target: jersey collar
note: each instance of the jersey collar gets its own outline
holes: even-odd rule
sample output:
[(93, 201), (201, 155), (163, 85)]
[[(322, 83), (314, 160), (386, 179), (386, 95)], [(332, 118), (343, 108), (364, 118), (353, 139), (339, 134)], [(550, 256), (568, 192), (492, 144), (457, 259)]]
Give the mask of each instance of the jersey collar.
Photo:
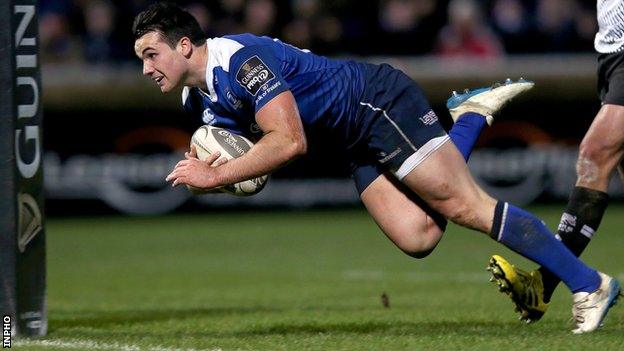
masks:
[(214, 84), (214, 69), (218, 67), (222, 68), (225, 72), (229, 72), (229, 67), (230, 59), (237, 51), (244, 46), (233, 40), (225, 38), (216, 37), (207, 39), (208, 56), (206, 70), (206, 85), (208, 89), (207, 94), (212, 102), (216, 102), (218, 99), (217, 93)]

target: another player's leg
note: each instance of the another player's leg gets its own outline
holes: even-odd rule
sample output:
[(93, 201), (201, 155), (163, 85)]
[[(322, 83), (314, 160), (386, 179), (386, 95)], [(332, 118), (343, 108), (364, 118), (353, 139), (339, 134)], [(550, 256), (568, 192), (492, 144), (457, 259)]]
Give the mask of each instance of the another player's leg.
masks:
[[(575, 255), (579, 256), (587, 246), (593, 235), (597, 231), (607, 206), (608, 200), (607, 188), (612, 174), (624, 155), (624, 107), (615, 105), (604, 105), (598, 113), (580, 145), (576, 168), (577, 172), (577, 183), (570, 195), (569, 201), (558, 228), (558, 234), (563, 242)], [(545, 298), (549, 301), (558, 282), (545, 268), (539, 268), (544, 278)]]
[[(606, 192), (611, 174), (615, 168), (622, 160), (624, 153), (624, 107), (615, 105), (603, 105), (581, 143), (577, 165), (577, 183), (570, 195), (569, 201), (558, 228), (558, 235), (563, 243), (577, 256), (582, 253), (598, 228), (608, 203), (608, 196)], [(560, 280), (545, 267), (529, 273), (532, 279), (520, 279), (527, 273), (515, 267), (499, 256), (494, 256), (490, 261), (490, 268), (499, 285), (508, 285), (502, 291), (507, 293), (512, 299), (523, 320), (530, 323), (539, 320), (546, 311), (552, 295)], [(542, 290), (542, 294), (537, 293)]]
[[(545, 226), (540, 220), (531, 214), (510, 204), (496, 201), (479, 188), (472, 177), (462, 157), (453, 144), (448, 142), (432, 146), (436, 151), (428, 153), (424, 160), (418, 152), (406, 160), (396, 172), (397, 177), (429, 204), (432, 208), (457, 224), (487, 233), (505, 246), (534, 261), (543, 265), (560, 277), (574, 294), (574, 314), (578, 332), (587, 332), (596, 329), (619, 294), (619, 285), (617, 281), (588, 267), (572, 254)], [(428, 149), (426, 144), (422, 149)]]

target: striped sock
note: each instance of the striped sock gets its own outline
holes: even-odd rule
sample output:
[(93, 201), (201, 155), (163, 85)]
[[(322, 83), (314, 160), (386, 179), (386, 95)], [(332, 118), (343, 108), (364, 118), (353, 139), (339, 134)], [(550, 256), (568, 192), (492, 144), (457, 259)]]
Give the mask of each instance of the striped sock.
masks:
[(543, 222), (533, 215), (508, 203), (499, 201), (496, 206), (491, 236), (504, 245), (525, 257), (544, 266), (563, 281), (573, 293), (580, 292), (592, 292), (599, 288), (601, 280), (596, 271), (588, 267), (568, 250), (548, 229)]

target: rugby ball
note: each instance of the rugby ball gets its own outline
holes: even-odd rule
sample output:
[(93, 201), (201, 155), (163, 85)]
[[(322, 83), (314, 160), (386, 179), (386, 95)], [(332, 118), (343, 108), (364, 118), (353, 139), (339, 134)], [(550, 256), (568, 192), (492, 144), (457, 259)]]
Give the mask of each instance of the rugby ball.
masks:
[[(217, 151), (221, 152), (221, 157), (227, 158), (228, 160), (240, 157), (249, 151), (254, 144), (249, 140), (242, 136), (232, 133), (226, 129), (205, 125), (197, 129), (192, 136), (191, 141), (191, 146), (195, 146), (198, 159), (205, 160), (208, 156)], [(239, 196), (248, 196), (256, 194), (262, 190), (266, 184), (268, 179), (267, 175), (264, 176), (221, 187), (220, 191)]]

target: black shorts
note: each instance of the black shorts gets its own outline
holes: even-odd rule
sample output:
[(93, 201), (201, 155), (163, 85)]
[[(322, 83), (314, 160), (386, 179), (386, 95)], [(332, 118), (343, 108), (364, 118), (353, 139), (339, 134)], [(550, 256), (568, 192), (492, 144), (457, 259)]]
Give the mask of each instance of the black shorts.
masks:
[(366, 64), (365, 69), (366, 83), (363, 94), (358, 104), (357, 117), (358, 141), (351, 150), (351, 171), (360, 195), (380, 174), (390, 171), (400, 180), (446, 142), (449, 138), (420, 88), (414, 81), (402, 72), (386, 64), (378, 65)]
[(608, 54), (600, 54), (598, 58), (598, 91), (602, 104), (611, 104), (624, 106), (624, 52)]

